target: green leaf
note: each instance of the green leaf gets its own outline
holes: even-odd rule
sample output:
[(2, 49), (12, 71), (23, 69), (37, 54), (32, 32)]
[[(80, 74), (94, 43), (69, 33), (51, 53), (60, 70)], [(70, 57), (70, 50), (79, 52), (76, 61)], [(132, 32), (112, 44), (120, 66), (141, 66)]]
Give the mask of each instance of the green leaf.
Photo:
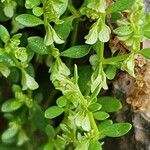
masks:
[(8, 54), (4, 53), (0, 53), (0, 63), (2, 63), (7, 66), (16, 66), (14, 62), (10, 56)]
[(79, 142), (79, 143), (75, 149), (73, 150), (88, 150), (89, 144), (90, 144), (90, 140), (88, 139), (84, 139), (86, 140), (82, 140), (82, 142)]
[(86, 6), (91, 9), (92, 9), (98, 13), (105, 13), (106, 6), (107, 8), (106, 1), (104, 0), (100, 0), (102, 1), (94, 1), (88, 2), (90, 3)]
[(102, 150), (101, 147), (101, 143), (98, 141), (94, 139), (90, 141), (90, 144), (88, 150)]
[(106, 89), (104, 90), (108, 89), (107, 82), (106, 83), (107, 78), (106, 80), (106, 75), (103, 69), (102, 63), (101, 62), (98, 66), (97, 64), (96, 71), (92, 74), (91, 79), (91, 91), (93, 95), (90, 97), (94, 97), (94, 95), (97, 96), (101, 88)]
[(150, 48), (144, 48), (146, 49), (142, 49), (141, 52), (142, 55), (147, 58), (150, 59)]
[(109, 126), (103, 130), (102, 129), (102, 133), (109, 137), (119, 137), (125, 135), (128, 131), (129, 133), (130, 128), (131, 130), (132, 125), (128, 123), (116, 123), (114, 124), (113, 124)]
[(111, 16), (110, 20), (111, 18), (111, 23), (116, 23), (118, 19), (119, 21), (122, 17), (120, 13), (113, 13), (112, 12)]
[(142, 34), (143, 33), (146, 38), (150, 39), (150, 24), (148, 24), (144, 25), (141, 29)]
[(7, 41), (11, 38), (10, 37), (8, 30), (2, 25), (0, 25), (0, 38), (4, 43), (9, 42)]
[(100, 110), (107, 112), (115, 112), (121, 109), (122, 106), (120, 101), (117, 99), (113, 97), (104, 96), (104, 97), (97, 98), (99, 99), (96, 101), (102, 105), (102, 109)]
[(23, 130), (20, 130), (19, 134), (18, 132), (18, 138), (17, 145), (20, 146), (22, 145), (29, 140), (29, 139), (26, 134)]
[(25, 6), (27, 9), (31, 9), (39, 5), (40, 5), (41, 1), (39, 0), (26, 0), (25, 5)]
[(132, 7), (132, 6), (135, 2), (135, 0), (117, 0), (110, 8), (109, 7), (107, 12), (110, 13), (120, 12), (128, 9)]
[(109, 119), (105, 120), (101, 122), (100, 123), (98, 126), (99, 131), (101, 131), (108, 127), (109, 126), (113, 124), (113, 121)]
[(13, 84), (12, 87), (12, 91), (13, 93), (18, 92), (22, 92), (22, 90), (20, 86), (16, 84)]
[(109, 119), (107, 120), (101, 121), (98, 126), (98, 130), (100, 131), (100, 137), (98, 138), (102, 139), (106, 137), (106, 136), (107, 135), (103, 134), (103, 130), (104, 130), (113, 124), (113, 121)]
[(61, 56), (72, 58), (80, 58), (86, 56), (89, 52), (91, 48), (90, 46), (86, 45), (77, 45), (79, 46), (74, 46), (66, 50), (61, 53)]
[(96, 112), (93, 114), (95, 119), (98, 120), (104, 120), (108, 118), (109, 118), (109, 114), (103, 111), (100, 111)]
[(34, 15), (38, 17), (42, 15), (43, 13), (43, 8), (39, 7), (34, 7), (32, 11)]
[(27, 55), (26, 48), (22, 47), (20, 47), (16, 49), (15, 53), (15, 57), (21, 61), (22, 62), (28, 61), (27, 60), (28, 56)]
[(65, 96), (63, 96), (59, 97), (56, 101), (56, 102), (59, 107), (65, 107), (67, 104), (67, 100)]
[(75, 120), (75, 124), (79, 127), (81, 127), (82, 126), (82, 122), (84, 118), (84, 116), (83, 112), (78, 112), (80, 113), (77, 113)]
[[(62, 90), (63, 87), (64, 90), (64, 84), (67, 84), (65, 83), (69, 80), (65, 81), (66, 78), (63, 78), (68, 76), (70, 75), (70, 71), (68, 67), (63, 63), (59, 57), (58, 57), (55, 62), (51, 69), (51, 71), (52, 73), (50, 78), (53, 83), (57, 89), (58, 89)], [(63, 84), (58, 81), (64, 81), (64, 82)]]
[(85, 36), (86, 41), (84, 42), (87, 44), (93, 45), (93, 44), (97, 42), (98, 38), (98, 34), (99, 30), (98, 32), (99, 28), (99, 23), (100, 21), (99, 20), (97, 21), (92, 25), (90, 30), (89, 31), (88, 35)]
[(8, 78), (12, 83), (16, 83), (20, 82), (20, 70), (17, 68), (13, 67), (13, 69), (12, 67), (9, 75)]
[(30, 76), (26, 71), (22, 70), (22, 78), (21, 82), (23, 87), (23, 90), (29, 89), (34, 90), (38, 88), (40, 86), (38, 84), (33, 77)]
[(81, 125), (83, 130), (86, 131), (90, 131), (91, 129), (91, 125), (89, 116), (86, 114), (86, 117), (85, 115), (82, 121), (82, 125)]
[(126, 36), (132, 33), (133, 31), (131, 27), (129, 26), (123, 26), (116, 28), (114, 31), (114, 33), (120, 36)]
[(17, 145), (20, 146), (22, 145), (29, 140), (29, 139), (26, 134), (24, 130), (21, 129), (18, 134), (18, 138)]
[(92, 74), (92, 70), (91, 66), (79, 66), (78, 69), (79, 76), (78, 83), (80, 88), (82, 92), (86, 89), (87, 85), (90, 80), (90, 78)]
[(47, 46), (51, 45), (52, 43), (53, 45), (54, 40), (52, 31), (52, 27), (48, 24), (48, 26), (46, 30), (46, 33), (44, 39), (44, 44)]
[(66, 145), (66, 140), (61, 137), (58, 135), (55, 141), (55, 145), (56, 149), (60, 150), (58, 149), (63, 150), (64, 150)]
[(135, 66), (135, 54), (133, 53), (131, 54), (130, 54), (128, 58), (123, 61), (122, 65), (121, 70), (128, 72), (132, 77), (135, 77), (135, 68), (134, 70)]
[(1, 111), (4, 112), (12, 112), (20, 108), (23, 104), (23, 103), (16, 99), (12, 99), (8, 100), (2, 104)]
[(99, 40), (102, 42), (108, 42), (110, 38), (110, 34), (111, 32), (110, 28), (106, 25), (103, 25), (100, 32), (99, 33)]
[[(61, 15), (66, 11), (68, 4), (68, 0), (51, 0), (53, 4), (53, 8), (55, 12), (56, 12), (60, 15)], [(48, 0), (48, 2), (49, 2), (49, 1)]]
[(33, 106), (31, 110), (30, 108), (30, 112), (32, 113), (32, 116), (30, 117), (32, 124), (35, 128), (40, 130), (44, 132), (45, 132), (45, 128), (47, 124), (47, 123), (44, 117), (44, 113), (42, 109), (38, 104), (34, 103), (34, 108)]
[(16, 123), (11, 122), (13, 123), (10, 123), (10, 127), (5, 131), (4, 132), (2, 135), (2, 141), (5, 142), (10, 141), (8, 140), (12, 138), (18, 133), (19, 127)]
[(53, 150), (54, 149), (53, 144), (54, 143), (50, 142), (45, 145), (43, 150)]
[[(93, 50), (94, 49), (97, 54), (98, 54), (103, 50), (101, 49), (100, 48), (102, 43), (99, 41), (98, 41), (93, 45), (92, 46)], [(92, 55), (95, 57), (96, 56), (97, 58), (97, 55), (96, 54)], [(89, 62), (92, 64), (93, 66), (93, 63)], [(98, 64), (96, 63), (94, 64), (96, 65)], [(90, 59), (91, 59), (91, 58), (90, 57)], [(95, 60), (94, 61), (95, 63)]]
[(44, 42), (46, 46), (48, 46), (52, 44), (53, 44), (53, 42), (57, 43), (58, 44), (63, 44), (64, 42), (57, 34), (53, 27), (49, 24), (48, 24), (45, 37), (44, 38)]
[(51, 27), (52, 37), (53, 35), (53, 40), (58, 44), (63, 44), (64, 42), (64, 40), (63, 40), (59, 37), (54, 29), (50, 26)]
[(8, 77), (10, 73), (10, 69), (6, 66), (2, 64), (0, 64), (0, 71), (5, 78), (7, 78)]
[(28, 63), (28, 67), (25, 68), (26, 72), (32, 77), (35, 77), (35, 73), (34, 66), (30, 63)]
[(9, 19), (5, 14), (3, 10), (4, 6), (1, 2), (0, 5), (0, 22), (4, 22), (9, 20)]
[(97, 97), (101, 89), (102, 88), (100, 84), (99, 85), (95, 85), (97, 86), (93, 92), (92, 93), (90, 97), (91, 101), (94, 101), (92, 100), (97, 99)]
[(12, 18), (14, 14), (14, 11), (16, 8), (17, 3), (14, 1), (10, 1), (6, 3), (5, 4), (5, 5), (3, 9), (4, 12), (7, 17)]
[(58, 35), (61, 39), (66, 40), (69, 35), (70, 31), (71, 33), (72, 27), (72, 22), (74, 18), (72, 17), (66, 17), (66, 18), (62, 20), (65, 21), (61, 24), (58, 24), (54, 26), (54, 28)]
[(27, 62), (30, 62), (34, 56), (35, 53), (34, 52), (27, 44), (26, 48), (28, 56), (28, 58)]
[(91, 104), (88, 108), (89, 111), (93, 112), (97, 111), (101, 109), (102, 105), (98, 103), (93, 103), (95, 104)]
[(43, 24), (43, 21), (37, 17), (33, 16), (35, 15), (27, 14), (22, 14), (16, 17), (16, 21), (23, 25), (27, 27), (33, 27)]
[(0, 144), (0, 150), (23, 150), (19, 148), (17, 147), (19, 146), (13, 146), (13, 148), (11, 144)]
[(64, 109), (57, 106), (51, 106), (53, 107), (49, 107), (45, 112), (45, 118), (52, 119), (60, 115), (64, 112)]
[(115, 66), (109, 65), (108, 65), (105, 71), (106, 75), (106, 77), (110, 80), (114, 79), (114, 78), (116, 74), (117, 68)]
[(34, 37), (29, 37), (28, 40), (28, 48), (36, 53), (41, 54), (42, 55), (50, 53), (49, 52), (49, 51), (45, 44), (44, 45), (44, 41), (43, 38), (36, 36), (32, 36)]
[(55, 131), (54, 127), (48, 124), (49, 125), (47, 125), (45, 130), (47, 135), (49, 138), (50, 139), (52, 140), (55, 136)]

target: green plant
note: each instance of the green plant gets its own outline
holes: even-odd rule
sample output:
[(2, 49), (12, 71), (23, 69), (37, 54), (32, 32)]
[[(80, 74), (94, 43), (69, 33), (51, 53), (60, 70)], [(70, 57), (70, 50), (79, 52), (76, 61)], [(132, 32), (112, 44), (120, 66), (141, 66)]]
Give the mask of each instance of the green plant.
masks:
[[(141, 49), (141, 42), (146, 39), (150, 38), (150, 23), (149, 14), (145, 14), (144, 9), (144, 5), (142, 0), (118, 0), (115, 2), (104, 0), (86, 0), (82, 1), (66, 0), (25, 0), (25, 4), (23, 0), (1, 0), (0, 5), (0, 23), (0, 70), (2, 79), (7, 78), (8, 86), (11, 87), (11, 93), (8, 100), (1, 94), (1, 111), (8, 122), (8, 127), (2, 134), (2, 140), (0, 149), (42, 149), (46, 150), (57, 149), (94, 150), (102, 149), (105, 137), (119, 137), (127, 133), (131, 128), (131, 124), (127, 123), (114, 123), (110, 118), (109, 113), (116, 112), (122, 108), (121, 102), (116, 98), (108, 96), (101, 96), (100, 91), (103, 89), (108, 90), (107, 79), (112, 80), (116, 75), (118, 70), (127, 71), (131, 76), (135, 77), (134, 69), (135, 65), (135, 55), (140, 54), (150, 59), (150, 49)], [(116, 36), (127, 48), (129, 51), (123, 54), (120, 50), (111, 48), (111, 54), (108, 59), (103, 55), (109, 51), (104, 46), (111, 40), (111, 36)], [(38, 68), (42, 62), (42, 67), (49, 68), (50, 81), (44, 80)], [(90, 28), (83, 28), (87, 22), (90, 22)], [(7, 22), (11, 22), (11, 25), (6, 25)], [(89, 58), (90, 64), (88, 63), (87, 58)], [(113, 25), (118, 27), (114, 29)], [(40, 84), (36, 81), (37, 78)]]

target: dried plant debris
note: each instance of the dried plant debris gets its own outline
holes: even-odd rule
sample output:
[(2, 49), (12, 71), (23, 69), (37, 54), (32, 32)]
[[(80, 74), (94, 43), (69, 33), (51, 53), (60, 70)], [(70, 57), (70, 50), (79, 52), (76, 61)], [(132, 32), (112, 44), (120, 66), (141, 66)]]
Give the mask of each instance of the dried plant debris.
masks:
[(145, 60), (142, 56), (137, 56), (136, 61), (136, 79), (134, 83), (134, 85), (132, 91), (128, 93), (128, 95), (127, 102), (133, 106), (134, 111), (139, 111), (143, 112), (148, 111), (150, 110), (150, 62)]
[(143, 112), (148, 111), (150, 108), (150, 62), (141, 55), (136, 55), (135, 58), (135, 72), (136, 78), (134, 78), (127, 73), (125, 72), (120, 72), (118, 75), (117, 80), (115, 80), (113, 84), (115, 89), (119, 90), (120, 91), (126, 95), (126, 100), (128, 104), (131, 104), (133, 111), (138, 112), (136, 111)]
[[(130, 144), (135, 144), (136, 150), (150, 150), (150, 61), (146, 59), (141, 55), (136, 55), (135, 58), (135, 72), (136, 78), (134, 78), (127, 73), (125, 72), (120, 72), (117, 77), (113, 84), (115, 91), (114, 89), (114, 94), (122, 98), (126, 99), (126, 103), (123, 108), (121, 113), (117, 113), (116, 118), (117, 121), (124, 120), (129, 121), (132, 117), (131, 121), (133, 122), (134, 130), (134, 135), (131, 135), (129, 139), (133, 140), (134, 139), (136, 141), (129, 143), (130, 147), (132, 147)], [(128, 139), (121, 138), (124, 140), (128, 141)], [(130, 117), (127, 115), (130, 114)], [(119, 142), (122, 143), (122, 140)]]

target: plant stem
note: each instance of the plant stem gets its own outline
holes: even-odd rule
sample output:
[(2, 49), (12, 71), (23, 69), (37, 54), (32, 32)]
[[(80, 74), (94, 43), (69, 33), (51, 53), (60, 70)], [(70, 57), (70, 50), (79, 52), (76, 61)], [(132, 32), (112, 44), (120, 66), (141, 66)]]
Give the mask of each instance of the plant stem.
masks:
[(129, 57), (130, 53), (128, 54), (126, 54), (114, 57), (108, 58), (103, 60), (103, 64), (111, 64), (122, 61)]
[(97, 125), (93, 116), (93, 113), (88, 111), (88, 114), (92, 128), (94, 129), (94, 134), (96, 138), (99, 134), (99, 131), (97, 127)]
[(81, 101), (81, 103), (83, 106), (87, 111), (90, 121), (91, 127), (93, 128), (95, 136), (98, 136), (99, 135), (99, 131), (97, 127), (96, 123), (94, 119), (93, 113), (89, 111), (88, 110), (87, 100), (86, 100), (80, 91), (79, 89), (79, 94)]
[(84, 96), (88, 96), (90, 94), (91, 88), (91, 82), (90, 80), (87, 84), (87, 86), (84, 93)]
[(68, 6), (68, 10), (76, 17), (80, 17), (82, 15), (79, 13), (80, 12), (76, 10), (72, 4), (72, 1), (70, 0)]
[(103, 61), (104, 57), (103, 54), (104, 56), (104, 43), (103, 42), (99, 42), (99, 47), (100, 45), (98, 53), (98, 57), (100, 61)]
[(78, 33), (79, 19), (75, 19), (74, 24), (74, 28), (71, 39), (71, 46), (75, 45), (76, 43)]
[[(75, 19), (74, 28), (73, 33), (72, 31), (71, 44), (70, 42), (71, 46), (72, 46), (76, 44), (77, 37), (78, 33), (79, 19), (77, 19), (79, 18)], [(69, 59), (67, 65), (69, 68), (72, 66), (72, 59)]]

